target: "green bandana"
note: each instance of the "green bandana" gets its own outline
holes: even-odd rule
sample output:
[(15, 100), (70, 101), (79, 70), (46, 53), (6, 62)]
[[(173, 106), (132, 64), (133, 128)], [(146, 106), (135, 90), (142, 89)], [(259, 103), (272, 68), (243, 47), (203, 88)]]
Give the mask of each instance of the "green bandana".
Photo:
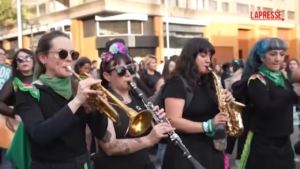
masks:
[(58, 94), (68, 100), (70, 99), (72, 95), (72, 91), (71, 80), (68, 76), (68, 78), (48, 77), (44, 74), (42, 74), (39, 78), (39, 80), (44, 84), (42, 85), (48, 86)]
[(280, 86), (284, 88), (285, 89), (286, 89), (285, 82), (284, 78), (280, 70), (274, 71), (273, 71), (269, 69), (264, 66), (261, 66), (259, 69), (264, 75), (278, 86)]
[(226, 71), (225, 73), (230, 76), (232, 75), (232, 72), (230, 71)]

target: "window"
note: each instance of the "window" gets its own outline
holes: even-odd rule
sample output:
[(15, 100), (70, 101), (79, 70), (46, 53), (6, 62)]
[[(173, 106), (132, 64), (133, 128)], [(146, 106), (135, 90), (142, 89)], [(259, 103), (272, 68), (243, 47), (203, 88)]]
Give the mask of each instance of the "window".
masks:
[(294, 12), (290, 11), (288, 11), (288, 19), (290, 20), (294, 20), (295, 19), (295, 15)]
[(285, 19), (285, 11), (283, 10), (278, 9), (275, 11), (281, 11), (281, 18)]
[(197, 7), (198, 5), (198, 9), (203, 10), (204, 8), (204, 0), (197, 0), (198, 2)]
[(229, 12), (229, 3), (225, 2), (222, 2), (222, 12)]
[(209, 9), (213, 11), (217, 11), (217, 1), (211, 0), (209, 0)]
[(178, 1), (176, 0), (169, 0), (168, 3), (169, 6), (176, 7), (178, 6)]
[(45, 15), (47, 13), (46, 10), (46, 3), (45, 3), (38, 5), (39, 11), (39, 16)]
[(103, 22), (99, 22), (99, 35), (115, 35), (124, 34), (128, 34), (128, 28), (127, 21), (107, 21)]
[(32, 18), (33, 17), (37, 17), (38, 15), (37, 10), (37, 6), (35, 5), (33, 5), (29, 7), (29, 12)]
[(273, 9), (271, 8), (263, 8), (263, 11), (273, 11)]
[(17, 49), (18, 47), (18, 39), (11, 39), (13, 40), (8, 40), (10, 45), (10, 49)]
[(187, 8), (187, 4), (188, 4), (187, 0), (178, 0), (178, 7), (185, 8)]
[(249, 14), (249, 6), (245, 4), (237, 3), (237, 7), (236, 7), (238, 15), (239, 14)]
[(197, 0), (189, 0), (188, 3), (188, 8), (193, 9), (197, 9)]
[(261, 11), (261, 7), (257, 7), (257, 11)]
[(142, 34), (142, 22), (140, 21), (130, 21), (131, 33), (132, 34)]
[(254, 12), (255, 10), (255, 9), (254, 5), (251, 5), (251, 11)]
[(59, 5), (69, 8), (67, 7), (70, 7), (70, 1), (68, 0), (56, 0), (58, 6)]

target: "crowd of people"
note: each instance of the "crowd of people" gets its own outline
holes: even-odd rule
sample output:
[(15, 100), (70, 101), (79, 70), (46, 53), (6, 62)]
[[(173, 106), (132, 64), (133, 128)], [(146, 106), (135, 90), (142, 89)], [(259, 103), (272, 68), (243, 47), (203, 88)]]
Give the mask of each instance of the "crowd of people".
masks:
[[(293, 131), (293, 108), (299, 101), (299, 95), (294, 90), (292, 73), (298, 71), (299, 63), (294, 59), (284, 63), (287, 46), (280, 38), (265, 38), (258, 41), (249, 54), (247, 60), (235, 59), (231, 62), (220, 65), (213, 65), (212, 61), (215, 51), (213, 44), (202, 38), (191, 38), (183, 47), (180, 56), (173, 56), (165, 61), (162, 72), (157, 71), (157, 58), (153, 55), (147, 55), (141, 63), (136, 63), (130, 55), (130, 51), (122, 39), (115, 39), (107, 42), (105, 52), (100, 55), (101, 62), (99, 67), (97, 61), (92, 61), (87, 57), (81, 57), (72, 44), (71, 40), (63, 32), (53, 31), (42, 36), (35, 51), (24, 49), (18, 50), (13, 57), (9, 67), (6, 63), (7, 52), (0, 47), (0, 117), (5, 119), (9, 118), (20, 123), (10, 146), (1, 148), (1, 161), (2, 169), (75, 169), (194, 169), (190, 162), (182, 153), (176, 144), (168, 137), (168, 133), (176, 131), (182, 142), (196, 160), (206, 169), (229, 169), (229, 163), (227, 155), (232, 153), (236, 140), (238, 140), (237, 158), (239, 169), (291, 169), (295, 168), (293, 147), (289, 138)], [(168, 118), (170, 123), (163, 122), (153, 125), (137, 136), (130, 132), (132, 120), (119, 105), (111, 105), (121, 118), (118, 124), (112, 119), (101, 112), (101, 107), (96, 107), (88, 101), (95, 96), (109, 102), (114, 101), (104, 92), (90, 88), (96, 85), (100, 85), (131, 109), (137, 112), (147, 109), (144, 100), (134, 93), (128, 82), (134, 82), (148, 100), (154, 103), (163, 102), (150, 111), (162, 119)], [(241, 110), (244, 133), (238, 137), (226, 136), (226, 127), (221, 128), (233, 120), (227, 113), (219, 110), (219, 100), (216, 83), (220, 83), (224, 89), (221, 97), (228, 105), (237, 100), (247, 106)], [(213, 74), (208, 70), (210, 66), (219, 77), (216, 82)], [(158, 157), (154, 163), (150, 158), (151, 153)], [(219, 131), (225, 135), (220, 139)], [(219, 146), (224, 143), (223, 149)]]

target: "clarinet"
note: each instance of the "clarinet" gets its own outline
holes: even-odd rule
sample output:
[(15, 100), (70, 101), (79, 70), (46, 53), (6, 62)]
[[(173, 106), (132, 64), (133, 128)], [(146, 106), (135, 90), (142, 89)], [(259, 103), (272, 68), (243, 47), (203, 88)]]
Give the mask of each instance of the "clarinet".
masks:
[[(168, 135), (171, 141), (183, 152), (183, 156), (186, 157), (189, 162), (193, 167), (195, 169), (205, 169), (190, 153), (189, 151), (182, 142), (181, 138), (173, 131), (171, 132), (169, 132)], [(169, 120), (166, 119), (168, 118), (164, 118), (162, 119), (157, 116), (154, 109), (154, 105), (146, 98), (139, 88), (137, 88), (136, 84), (132, 81), (130, 82), (129, 83), (130, 87), (132, 88), (134, 93), (139, 97), (144, 104), (147, 109), (148, 110), (152, 112), (153, 118), (155, 124), (163, 123), (167, 123), (170, 124)]]

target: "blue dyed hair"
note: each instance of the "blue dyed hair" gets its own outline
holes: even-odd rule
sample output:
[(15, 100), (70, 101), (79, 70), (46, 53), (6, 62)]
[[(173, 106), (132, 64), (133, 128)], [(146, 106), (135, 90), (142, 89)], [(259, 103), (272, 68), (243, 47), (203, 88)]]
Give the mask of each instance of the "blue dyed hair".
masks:
[(285, 42), (282, 40), (278, 38), (265, 38), (258, 41), (251, 50), (245, 65), (245, 68), (243, 73), (243, 77), (247, 77), (258, 72), (259, 70), (259, 68), (262, 64), (261, 58), (263, 58), (265, 57), (267, 52), (274, 50), (281, 50), (285, 51), (287, 50), (287, 46)]

